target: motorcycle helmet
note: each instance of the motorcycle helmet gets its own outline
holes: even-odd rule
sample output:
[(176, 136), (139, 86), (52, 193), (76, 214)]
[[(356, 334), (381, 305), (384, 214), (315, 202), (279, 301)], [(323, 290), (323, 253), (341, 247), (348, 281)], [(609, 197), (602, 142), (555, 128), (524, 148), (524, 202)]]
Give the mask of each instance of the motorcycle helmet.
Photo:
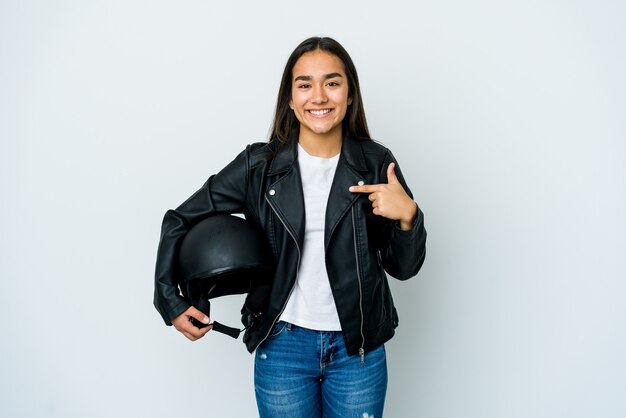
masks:
[[(273, 259), (269, 244), (263, 232), (252, 223), (239, 217), (225, 214), (219, 214), (207, 218), (194, 225), (183, 238), (178, 251), (178, 259), (181, 291), (188, 301), (208, 316), (210, 315), (210, 299), (222, 296), (247, 293), (257, 287), (266, 288), (270, 282), (273, 275)], [(237, 338), (241, 331), (215, 322), (212, 324), (215, 331), (222, 332)], [(191, 321), (198, 327), (207, 326), (196, 321)]]

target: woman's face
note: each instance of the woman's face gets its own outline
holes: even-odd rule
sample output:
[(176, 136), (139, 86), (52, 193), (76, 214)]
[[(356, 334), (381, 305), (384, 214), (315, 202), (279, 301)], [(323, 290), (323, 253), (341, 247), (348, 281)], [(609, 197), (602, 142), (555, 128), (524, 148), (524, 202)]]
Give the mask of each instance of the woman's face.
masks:
[(304, 53), (296, 63), (292, 72), (292, 95), (289, 104), (300, 123), (300, 133), (326, 136), (336, 134), (341, 135), (341, 124), (346, 114), (348, 105), (353, 102), (348, 93), (348, 81), (342, 61), (334, 55), (320, 50)]

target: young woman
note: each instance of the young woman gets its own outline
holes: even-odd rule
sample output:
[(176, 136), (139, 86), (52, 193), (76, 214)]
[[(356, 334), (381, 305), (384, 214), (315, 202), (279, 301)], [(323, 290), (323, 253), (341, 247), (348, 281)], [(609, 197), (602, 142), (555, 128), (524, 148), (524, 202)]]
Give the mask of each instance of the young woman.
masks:
[(426, 236), (422, 213), (416, 204), (390, 151), (369, 137), (356, 69), (345, 49), (333, 39), (313, 37), (303, 41), (290, 55), (282, 77), (270, 142), (250, 145), (218, 174), (210, 177), (203, 187), (177, 209), (166, 212), (158, 254), (155, 287), (155, 305), (164, 319), (192, 341), (204, 336), (212, 327), (198, 329), (189, 321), (193, 318), (208, 324), (209, 319), (180, 296), (174, 263), (177, 245), (192, 224), (215, 213), (244, 213), (247, 219), (259, 225), (267, 237), (276, 261), (276, 271), (266, 301), (255, 315), (255, 324), (247, 329), (244, 340), (249, 351), (255, 352), (255, 390), (260, 417), (381, 417), (388, 383), (384, 345), (393, 335), (399, 321), (384, 271), (402, 281), (416, 275), (424, 261)]

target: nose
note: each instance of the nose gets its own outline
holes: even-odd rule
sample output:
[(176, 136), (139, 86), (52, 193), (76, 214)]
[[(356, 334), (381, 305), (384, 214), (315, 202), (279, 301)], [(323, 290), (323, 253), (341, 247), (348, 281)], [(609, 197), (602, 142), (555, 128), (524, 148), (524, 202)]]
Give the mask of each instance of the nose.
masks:
[(314, 87), (312, 93), (311, 102), (314, 104), (321, 104), (325, 103), (328, 99), (325, 91), (323, 87), (318, 85)]

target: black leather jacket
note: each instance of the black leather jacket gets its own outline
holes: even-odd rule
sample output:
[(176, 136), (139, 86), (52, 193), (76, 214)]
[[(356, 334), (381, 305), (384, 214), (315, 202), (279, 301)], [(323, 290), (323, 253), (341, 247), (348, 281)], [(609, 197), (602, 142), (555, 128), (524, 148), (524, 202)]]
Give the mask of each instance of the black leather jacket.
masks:
[[(373, 214), (367, 195), (349, 192), (349, 187), (362, 181), (366, 184), (387, 183), (386, 168), (395, 159), (388, 149), (371, 140), (361, 141), (345, 137), (328, 201), (325, 220), (325, 262), (347, 349), (350, 355), (372, 350), (391, 338), (399, 321), (384, 271), (403, 281), (417, 274), (424, 260), (426, 235), (423, 223), (423, 213), (419, 209), (412, 230), (402, 231), (396, 222)], [(210, 177), (204, 186), (179, 207), (166, 213), (163, 222), (156, 267), (154, 304), (167, 324), (191, 306), (180, 296), (175, 264), (177, 245), (190, 226), (209, 215), (217, 213), (243, 213), (247, 219), (256, 222), (266, 233), (276, 260), (276, 272), (267, 302), (255, 326), (247, 330), (243, 340), (251, 353), (267, 338), (285, 306), (297, 277), (304, 235), (305, 215), (303, 195), (295, 144), (281, 146), (276, 142), (251, 144), (219, 173)], [(412, 196), (396, 163), (395, 172), (404, 189)]]

